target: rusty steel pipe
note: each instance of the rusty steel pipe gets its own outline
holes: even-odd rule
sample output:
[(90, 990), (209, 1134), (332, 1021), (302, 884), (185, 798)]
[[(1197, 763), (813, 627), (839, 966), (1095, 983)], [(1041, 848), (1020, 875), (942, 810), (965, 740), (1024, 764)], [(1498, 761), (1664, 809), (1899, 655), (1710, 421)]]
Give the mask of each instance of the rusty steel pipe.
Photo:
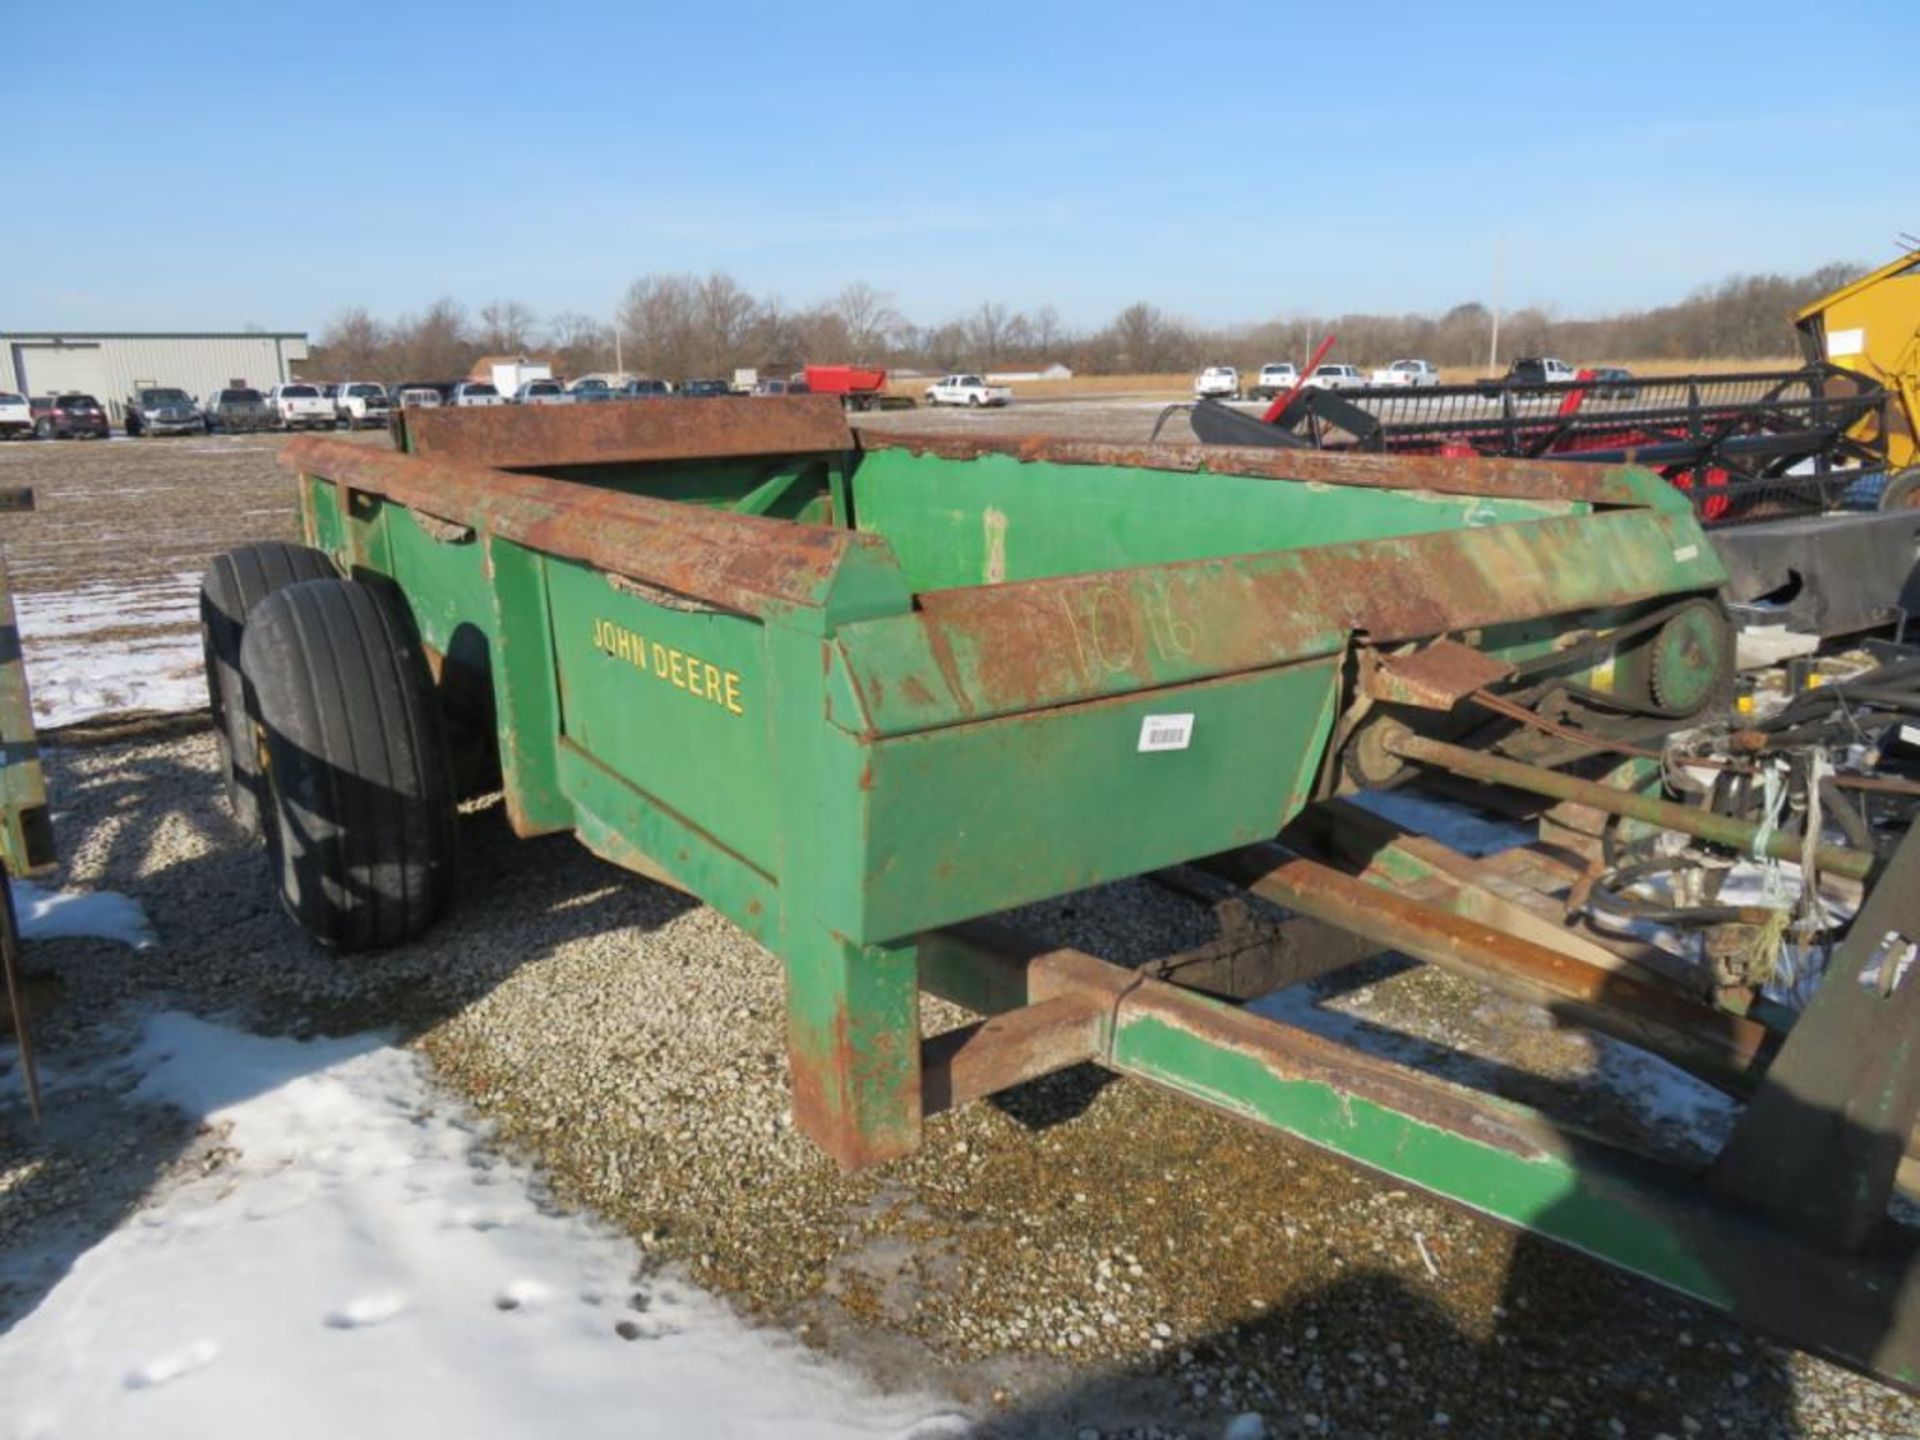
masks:
[[(1382, 747), (1395, 757), (1489, 783), (1504, 785), (1553, 799), (1584, 805), (1665, 828), (1748, 854), (1757, 849), (1771, 858), (1798, 862), (1802, 848), (1799, 840), (1775, 833), (1762, 838), (1760, 828), (1749, 822), (1634, 793), (1403, 731), (1382, 736)], [(1855, 880), (1866, 880), (1874, 870), (1875, 856), (1859, 851), (1824, 843), (1816, 846), (1816, 861), (1823, 871)]]

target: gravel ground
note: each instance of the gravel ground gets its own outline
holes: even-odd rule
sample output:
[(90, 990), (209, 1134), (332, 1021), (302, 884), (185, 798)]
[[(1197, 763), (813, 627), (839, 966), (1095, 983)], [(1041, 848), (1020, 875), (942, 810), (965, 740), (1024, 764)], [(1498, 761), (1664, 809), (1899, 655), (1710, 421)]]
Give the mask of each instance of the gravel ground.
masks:
[[(463, 817), (461, 901), (422, 944), (344, 965), (300, 940), (269, 901), (262, 866), (225, 817), (210, 735), (190, 721), (167, 732), (53, 749), (48, 762), (67, 887), (121, 889), (147, 906), (162, 945), (136, 954), (97, 940), (44, 941), (32, 957), (62, 988), (40, 1020), (55, 1118), (36, 1133), (0, 1082), (0, 1252), (48, 1261), (6, 1268), (0, 1322), (32, 1305), (63, 1263), (173, 1171), (218, 1163), (218, 1140), (83, 1083), (85, 1062), (124, 1044), (128, 1015), (161, 1004), (295, 1034), (389, 1026), (425, 1053), (510, 1145), (543, 1163), (557, 1203), (591, 1205), (633, 1232), (654, 1259), (887, 1381), (947, 1384), (994, 1435), (1218, 1434), (1251, 1411), (1277, 1436), (1920, 1436), (1920, 1405), (1634, 1282), (1147, 1087), (1077, 1070), (930, 1123), (922, 1155), (863, 1175), (841, 1176), (791, 1130), (783, 1075), (779, 969), (765, 953), (712, 911), (598, 862), (567, 838), (516, 842), (493, 806)], [(1155, 886), (1133, 882), (1031, 908), (1020, 924), (1122, 963), (1211, 938), (1209, 912)], [(1341, 1005), (1443, 1035), (1501, 1028), (1483, 993), (1427, 972), (1380, 970)], [(47, 500), (85, 492), (61, 467), (152, 478), (158, 460), (122, 467), (117, 451), (165, 453), (158, 444), (1, 448), (0, 475), (28, 477)], [(142, 524), (138, 507), (87, 543), (69, 526), (64, 560), (9, 542), (20, 573), (93, 580), (85, 543), (118, 552)], [(244, 534), (224, 496), (204, 507), (210, 540), (155, 538), (173, 571)], [(260, 495), (262, 533), (277, 533), (267, 441), (230, 441), (240, 489)], [(180, 483), (154, 486), (159, 512), (184, 503), (199, 459), (179, 448)], [(930, 1004), (930, 1029), (958, 1017)]]

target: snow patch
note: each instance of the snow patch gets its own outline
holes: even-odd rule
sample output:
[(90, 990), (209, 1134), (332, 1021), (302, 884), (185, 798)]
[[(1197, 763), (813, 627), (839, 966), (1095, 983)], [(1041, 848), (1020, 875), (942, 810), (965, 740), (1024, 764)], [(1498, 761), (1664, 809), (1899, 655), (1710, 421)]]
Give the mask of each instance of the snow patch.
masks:
[(62, 591), (20, 593), (14, 599), (36, 724), (48, 728), (127, 712), (180, 712), (201, 708), (207, 700), (199, 634), (198, 576), (181, 573), (166, 579), (140, 584), (96, 583)]
[(1460, 803), (1409, 789), (1378, 791), (1362, 791), (1349, 797), (1355, 804), (1408, 830), (1427, 835), (1470, 857), (1480, 858), (1525, 845), (1535, 839), (1534, 827), (1515, 821), (1489, 816)]
[(535, 1202), (529, 1172), (476, 1149), (477, 1124), (431, 1085), (421, 1058), (367, 1036), (305, 1042), (255, 1036), (174, 1013), (149, 1018), (133, 1057), (138, 1097), (178, 1105), (217, 1134), (225, 1162), (178, 1184), (82, 1255), (40, 1305), (0, 1339), (0, 1437), (252, 1437), (299, 1440), (523, 1437), (960, 1435), (969, 1423), (925, 1396), (883, 1397), (782, 1337), (747, 1327), (710, 1296), (666, 1278), (637, 1279), (641, 1257), (630, 1242), (586, 1217), (548, 1213)]
[(83, 936), (117, 940), (137, 950), (151, 949), (157, 942), (143, 907), (130, 897), (111, 891), (84, 893), (46, 890), (30, 881), (16, 879), (9, 881), (22, 939), (31, 940)]

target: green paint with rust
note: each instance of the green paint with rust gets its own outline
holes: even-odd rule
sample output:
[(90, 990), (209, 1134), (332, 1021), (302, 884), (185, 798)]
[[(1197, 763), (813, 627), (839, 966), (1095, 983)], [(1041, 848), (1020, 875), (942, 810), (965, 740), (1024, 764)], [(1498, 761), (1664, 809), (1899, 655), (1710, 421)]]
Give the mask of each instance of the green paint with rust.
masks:
[(33, 718), (29, 685), (22, 653), (9, 576), (4, 563), (0, 561), (0, 636), (5, 639), (4, 654), (0, 656), (0, 860), (4, 860), (6, 875), (23, 878), (47, 873), (57, 865), (43, 772)]
[[(1450, 1131), (1321, 1082), (1280, 1074), (1261, 1057), (1210, 1041), (1153, 1015), (1121, 1020), (1112, 1036), (1109, 1063), (1118, 1070), (1157, 1082), (1210, 1105), (1272, 1127), (1494, 1217), (1543, 1234), (1725, 1309), (1734, 1297), (1697, 1259), (1691, 1239), (1653, 1222), (1645, 1209), (1620, 1205), (1618, 1195), (1606, 1193), (1564, 1155), (1546, 1151), (1520, 1153)], [(1512, 1106), (1517, 1118), (1532, 1113)]]
[[(638, 494), (741, 509), (743, 572), (761, 532), (745, 513), (855, 520), (826, 571), (721, 605), (675, 589), (701, 580), (647, 553), (622, 556), (619, 578), (488, 531), (481, 496), (450, 493), (443, 521), (423, 523), (402, 505), (305, 476), (302, 508), (314, 542), (399, 581), (425, 641), (450, 664), (480, 664), (490, 676), (510, 818), (523, 834), (570, 829), (601, 856), (688, 888), (775, 950), (785, 963), (796, 1112), (804, 1129), (846, 1165), (907, 1154), (920, 1138), (917, 935), (928, 929), (1271, 836), (1306, 802), (1341, 701), (1342, 665), (1356, 628), (1387, 623), (1367, 605), (1416, 569), (1433, 596), (1410, 612), (1419, 633), (1551, 623), (1513, 643), (1550, 644), (1552, 627), (1715, 586), (1721, 574), (1683, 501), (1590, 514), (1567, 502), (1475, 499), (1110, 467), (1027, 465), (1002, 457), (950, 461), (881, 450), (847, 468), (821, 460), (543, 471)], [(1270, 1078), (1222, 1061), (1208, 1084), (1281, 1121)], [(1169, 751), (1141, 747), (1150, 716), (1191, 716), (1188, 742)]]
[(1498, 499), (1359, 487), (1330, 496), (1326, 487), (1207, 472), (1177, 474), (1131, 466), (1089, 466), (1034, 462), (993, 454), (964, 463), (898, 448), (865, 453), (852, 477), (857, 525), (886, 537), (918, 591), (1141, 566), (1504, 523), (1584, 512), (1576, 502)]

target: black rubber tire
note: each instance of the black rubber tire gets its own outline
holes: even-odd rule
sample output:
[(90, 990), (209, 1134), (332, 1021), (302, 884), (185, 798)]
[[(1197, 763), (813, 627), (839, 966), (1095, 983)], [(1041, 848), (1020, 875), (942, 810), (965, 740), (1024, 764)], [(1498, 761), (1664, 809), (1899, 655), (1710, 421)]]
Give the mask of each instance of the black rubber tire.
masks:
[(246, 716), (240, 658), (244, 628), (253, 609), (274, 591), (302, 581), (338, 577), (334, 563), (321, 550), (279, 542), (263, 542), (240, 547), (216, 557), (203, 576), (200, 598), (201, 635), (212, 719), (219, 744), (230, 809), (237, 824), (249, 835), (260, 836), (259, 778), (251, 731)]
[(242, 645), (242, 670), (254, 740), (264, 754), (262, 816), (270, 861), (284, 907), (301, 927), (322, 944), (345, 953), (394, 945), (422, 935), (445, 908), (453, 876), (455, 804), (446, 744), (426, 662), (404, 601), (391, 587), (323, 578), (287, 586), (260, 603), (247, 623)]

